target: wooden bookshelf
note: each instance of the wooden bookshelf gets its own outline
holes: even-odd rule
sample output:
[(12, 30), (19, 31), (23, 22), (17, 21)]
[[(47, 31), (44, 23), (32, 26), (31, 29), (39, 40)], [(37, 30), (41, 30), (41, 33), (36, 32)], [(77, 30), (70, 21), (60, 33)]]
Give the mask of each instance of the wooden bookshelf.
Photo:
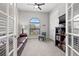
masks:
[[(63, 15), (59, 17), (59, 25), (64, 25), (62, 26), (56, 27), (55, 38), (55, 45), (63, 51), (65, 52), (65, 47), (66, 49), (65, 44), (65, 28), (66, 30), (65, 25), (65, 17), (64, 19), (65, 15)], [(61, 19), (61, 20), (60, 21), (60, 19)], [(62, 22), (62, 20), (63, 20), (63, 21)]]

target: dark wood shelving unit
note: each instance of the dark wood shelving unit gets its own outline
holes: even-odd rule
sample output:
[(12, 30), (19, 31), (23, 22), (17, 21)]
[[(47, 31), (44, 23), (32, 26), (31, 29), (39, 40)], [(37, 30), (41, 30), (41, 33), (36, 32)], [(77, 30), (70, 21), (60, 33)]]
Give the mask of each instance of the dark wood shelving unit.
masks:
[(66, 49), (65, 44), (65, 30), (66, 32), (65, 28), (66, 30), (65, 25), (65, 14), (59, 17), (59, 25), (63, 25), (62, 26), (56, 27), (55, 38), (55, 45), (63, 51), (65, 52), (65, 47)]

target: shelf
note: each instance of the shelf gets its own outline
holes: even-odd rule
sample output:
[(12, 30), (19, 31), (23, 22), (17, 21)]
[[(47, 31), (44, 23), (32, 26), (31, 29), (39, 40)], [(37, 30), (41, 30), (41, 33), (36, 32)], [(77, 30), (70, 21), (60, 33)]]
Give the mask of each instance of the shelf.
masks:
[(79, 28), (72, 28), (75, 30), (79, 30)]
[(61, 41), (57, 39), (56, 39), (59, 43)]
[(69, 9), (73, 7), (73, 4), (71, 2), (71, 6), (70, 6), (66, 9)]
[(0, 39), (7, 38), (6, 34), (5, 36), (0, 36)]
[(69, 33), (67, 34), (69, 35), (78, 36), (79, 38), (79, 34)]
[[(65, 14), (59, 17), (60, 20), (59, 21), (59, 25), (61, 26), (57, 27), (56, 26), (55, 38), (55, 45), (60, 49), (65, 52), (65, 46), (64, 48), (65, 44), (65, 41), (64, 43), (65, 39), (65, 35), (66, 37), (65, 32), (65, 28), (66, 30), (65, 26)], [(60, 21), (62, 20), (64, 20), (64, 21)], [(63, 25), (63, 26), (62, 27), (62, 25)], [(64, 46), (63, 47), (63, 45), (64, 45)]]
[(10, 16), (9, 17), (9, 18), (14, 19), (14, 17)]
[(63, 35), (59, 33), (56, 33), (56, 35), (65, 36), (67, 35)]
[(74, 19), (79, 18), (79, 15), (77, 15), (73, 17)]
[(65, 28), (65, 26), (61, 27), (60, 25), (60, 27), (55, 27), (57, 28), (61, 28), (59, 29), (64, 28)]
[(14, 53), (14, 49), (13, 49), (9, 52), (8, 56), (10, 56), (13, 51)]
[[(69, 23), (70, 21), (79, 22), (79, 15), (77, 15), (69, 20), (68, 20)], [(78, 19), (78, 20), (75, 20), (75, 19)], [(73, 20), (74, 19), (74, 20)]]
[[(0, 36), (0, 39), (7, 38), (7, 35), (3, 36)], [(15, 34), (10, 34), (9, 37), (14, 35)]]
[(0, 14), (1, 13), (4, 15), (8, 16), (8, 14), (0, 10)]
[(9, 36), (13, 36), (15, 34), (9, 34)]
[(74, 49), (69, 45), (67, 45), (71, 50), (72, 48), (72, 52), (73, 51), (77, 54), (79, 55), (78, 51), (77, 51)]
[(5, 56), (6, 54), (6, 44), (1, 44), (0, 47), (0, 56)]

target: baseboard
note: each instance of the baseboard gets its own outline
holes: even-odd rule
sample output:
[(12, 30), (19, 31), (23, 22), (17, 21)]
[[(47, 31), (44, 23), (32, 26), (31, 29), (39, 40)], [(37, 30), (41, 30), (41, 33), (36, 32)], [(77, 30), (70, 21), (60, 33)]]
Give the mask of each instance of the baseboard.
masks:
[(55, 41), (49, 38), (48, 39), (53, 41)]
[(53, 39), (49, 38), (48, 39), (54, 42), (55, 45), (55, 41)]

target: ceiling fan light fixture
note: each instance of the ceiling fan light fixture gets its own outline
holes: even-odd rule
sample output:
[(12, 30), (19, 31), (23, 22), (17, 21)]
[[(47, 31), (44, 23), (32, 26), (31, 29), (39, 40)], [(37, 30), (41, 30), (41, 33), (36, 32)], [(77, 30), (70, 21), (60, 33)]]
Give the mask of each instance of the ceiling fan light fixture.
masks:
[(39, 7), (36, 5), (33, 7), (36, 9)]

